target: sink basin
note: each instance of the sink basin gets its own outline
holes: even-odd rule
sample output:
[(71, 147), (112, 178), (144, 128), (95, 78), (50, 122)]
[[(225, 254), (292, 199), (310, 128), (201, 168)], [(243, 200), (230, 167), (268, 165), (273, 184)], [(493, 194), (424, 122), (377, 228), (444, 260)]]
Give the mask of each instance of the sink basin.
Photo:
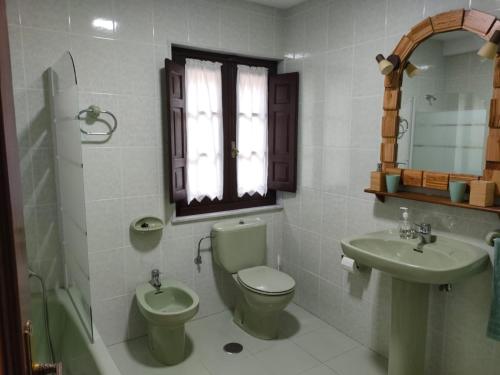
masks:
[(392, 230), (387, 231), (377, 232), (343, 240), (341, 244), (345, 255), (354, 259), (360, 264), (375, 268), (387, 273), (398, 279), (420, 283), (435, 284), (445, 284), (452, 283), (482, 271), (486, 266), (489, 259), (487, 254), (483, 249), (458, 240), (443, 236), (437, 236), (435, 242), (423, 246), (423, 253), (414, 250), (419, 241), (418, 239), (406, 240), (400, 240), (398, 231)]
[(429, 292), (429, 284), (448, 284), (476, 274), (485, 269), (489, 261), (488, 253), (480, 248), (458, 240), (438, 235), (435, 242), (424, 245), (421, 252), (414, 251), (420, 239), (402, 240), (397, 230), (389, 230), (362, 235), (342, 240), (341, 245), (345, 255), (354, 259), (357, 263), (377, 269), (393, 276), (392, 289), (391, 330), (389, 349), (389, 375), (423, 375), (425, 370), (425, 353)]

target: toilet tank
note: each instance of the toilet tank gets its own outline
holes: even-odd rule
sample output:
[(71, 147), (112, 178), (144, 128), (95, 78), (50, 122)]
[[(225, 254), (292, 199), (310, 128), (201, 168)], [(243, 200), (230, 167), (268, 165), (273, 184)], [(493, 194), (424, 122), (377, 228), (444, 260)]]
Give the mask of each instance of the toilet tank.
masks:
[(242, 269), (266, 264), (266, 222), (259, 218), (253, 219), (237, 219), (224, 221), (214, 224), (212, 228), (212, 244), (213, 256), (216, 263), (225, 270), (230, 273), (235, 273)]

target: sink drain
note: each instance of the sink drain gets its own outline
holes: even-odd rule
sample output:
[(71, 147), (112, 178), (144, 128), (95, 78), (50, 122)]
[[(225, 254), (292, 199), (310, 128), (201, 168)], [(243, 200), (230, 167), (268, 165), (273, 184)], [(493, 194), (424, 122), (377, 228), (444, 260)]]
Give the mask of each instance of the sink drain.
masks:
[(235, 354), (239, 353), (243, 350), (243, 346), (242, 345), (238, 343), (233, 342), (225, 345), (224, 345), (223, 349), (226, 353)]

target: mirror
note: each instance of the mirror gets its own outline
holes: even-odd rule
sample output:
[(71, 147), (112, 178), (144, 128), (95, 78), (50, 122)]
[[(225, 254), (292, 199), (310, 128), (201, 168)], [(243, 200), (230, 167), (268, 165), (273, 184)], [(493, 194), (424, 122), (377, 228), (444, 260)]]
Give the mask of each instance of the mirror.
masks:
[(410, 56), (409, 61), (420, 69), (418, 74), (411, 79), (405, 74), (403, 78), (398, 143), (398, 162), (404, 168), (453, 173), (461, 173), (479, 175), (483, 174), (486, 139), (488, 135), (488, 121), (490, 101), (492, 94), (493, 62), (477, 56), (477, 52), (484, 42), (480, 37), (470, 32), (460, 30), (435, 35), (420, 44)]

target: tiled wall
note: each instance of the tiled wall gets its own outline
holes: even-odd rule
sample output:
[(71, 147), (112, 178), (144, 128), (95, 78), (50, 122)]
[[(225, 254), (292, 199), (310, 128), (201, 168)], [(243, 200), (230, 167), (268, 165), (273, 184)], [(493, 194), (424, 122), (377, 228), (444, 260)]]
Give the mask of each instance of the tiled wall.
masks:
[[(192, 262), (197, 240), (209, 231), (211, 222), (173, 226), (169, 224), (161, 237), (138, 237), (128, 230), (130, 220), (141, 214), (157, 214), (168, 219), (172, 207), (164, 202), (160, 69), (170, 53), (170, 42), (269, 57), (286, 56), (285, 70), (301, 72), (299, 193), (285, 195), (285, 213), (263, 215), (269, 222), (269, 263), (274, 264), (276, 253), (282, 250), (284, 268), (298, 281), (297, 302), (322, 318), (381, 353), (387, 352), (390, 299), (390, 279), (375, 271), (354, 276), (345, 274), (339, 267), (341, 237), (395, 226), (399, 205), (409, 205), (414, 221), (430, 221), (436, 229), (463, 235), (470, 241), (480, 242), (485, 233), (499, 225), (495, 215), (392, 200), (382, 205), (363, 193), (378, 156), (383, 81), (373, 60), (377, 52), (389, 52), (404, 31), (423, 17), (452, 8), (473, 6), (485, 10), (500, 9), (500, 0), (313, 0), (287, 11), (283, 20), (275, 10), (235, 0), (154, 0), (140, 2), (129, 0), (8, 0), (8, 7), (17, 119), (20, 136), (29, 248), (31, 253), (48, 260), (45, 269), (58, 269), (52, 260), (58, 253), (52, 159), (42, 73), (67, 49), (73, 53), (79, 77), (81, 108), (93, 102), (118, 114), (120, 129), (106, 144), (84, 144), (84, 156), (93, 305), (97, 325), (108, 345), (143, 333), (145, 328), (134, 307), (133, 291), (136, 284), (147, 279), (150, 268), (160, 266), (167, 275), (189, 283), (201, 297), (201, 316), (225, 309), (231, 299), (230, 284), (212, 265), (210, 255), (205, 251), (201, 274), (196, 271)], [(429, 345), (430, 374), (492, 374), (500, 356), (500, 346), (485, 338), (484, 329), (488, 313), (491, 275), (491, 270), (462, 283), (456, 283), (453, 294), (432, 293)], [(112, 31), (98, 30), (90, 26), (95, 17), (112, 21)]]
[[(390, 319), (390, 279), (375, 271), (350, 276), (340, 269), (340, 239), (348, 236), (396, 226), (399, 205), (409, 205), (413, 221), (431, 222), (433, 228), (462, 236), (481, 245), (485, 233), (500, 226), (499, 218), (495, 215), (391, 199), (382, 204), (362, 191), (369, 185), (369, 172), (375, 170), (379, 152), (383, 83), (374, 58), (377, 53), (389, 53), (403, 33), (422, 18), (445, 10), (471, 6), (500, 15), (500, 1), (420, 0), (312, 0), (287, 11), (284, 28), (286, 61), (285, 71), (301, 71), (299, 193), (285, 196), (285, 215), (283, 253), (284, 268), (298, 281), (297, 303), (379, 352), (386, 354)], [(490, 303), (491, 270), (454, 285), (454, 292), (447, 294), (432, 288), (428, 351), (428, 374), (496, 374), (500, 365), (500, 344), (486, 338), (485, 332)]]
[[(236, 0), (8, 0), (8, 13), (16, 104), (17, 121), (20, 137), (29, 253), (44, 269), (44, 276), (50, 273), (51, 287), (61, 280), (61, 270), (56, 211), (56, 200), (48, 109), (44, 81), (44, 71), (58, 59), (64, 51), (70, 50), (74, 58), (78, 77), (80, 108), (96, 104), (115, 113), (119, 122), (118, 130), (111, 139), (101, 143), (84, 143), (83, 157), (84, 161), (87, 221), (93, 311), (96, 324), (106, 343), (110, 344), (145, 333), (144, 320), (138, 315), (133, 298), (136, 284), (148, 280), (151, 268), (160, 268), (166, 276), (186, 282), (199, 294), (201, 302), (198, 317), (224, 310), (232, 302), (231, 283), (212, 266), (210, 254), (204, 251), (201, 272), (197, 273), (193, 260), (198, 239), (209, 232), (212, 222), (167, 226), (162, 236), (142, 236), (131, 232), (128, 227), (133, 219), (142, 215), (157, 215), (168, 220), (172, 212), (172, 206), (165, 202), (165, 189), (163, 169), (162, 120), (161, 69), (173, 43), (265, 57), (281, 57), (279, 34), (280, 26), (277, 10)], [(269, 259), (274, 262), (281, 243), (281, 213), (262, 215), (268, 222)], [(92, 27), (93, 21), (111, 29)]]

